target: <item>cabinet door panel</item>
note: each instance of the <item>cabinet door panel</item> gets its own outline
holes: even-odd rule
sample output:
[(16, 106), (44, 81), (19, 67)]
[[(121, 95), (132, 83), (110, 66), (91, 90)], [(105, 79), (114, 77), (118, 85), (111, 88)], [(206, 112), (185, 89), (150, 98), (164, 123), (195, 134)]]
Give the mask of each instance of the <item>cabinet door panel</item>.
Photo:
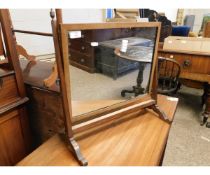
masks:
[(0, 116), (0, 141), (1, 139), (0, 146), (0, 165), (13, 165), (17, 163), (19, 161), (25, 156), (26, 156), (26, 152), (25, 148), (24, 139), (22, 134), (22, 130), (21, 125), (20, 118), (18, 110), (13, 110), (13, 111), (3, 115), (4, 116)]

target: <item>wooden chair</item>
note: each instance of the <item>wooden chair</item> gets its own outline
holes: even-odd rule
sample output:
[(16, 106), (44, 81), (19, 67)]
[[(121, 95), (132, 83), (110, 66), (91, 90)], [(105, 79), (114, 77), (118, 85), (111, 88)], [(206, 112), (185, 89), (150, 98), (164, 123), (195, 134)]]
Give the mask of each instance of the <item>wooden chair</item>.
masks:
[(167, 94), (176, 93), (179, 88), (180, 88), (179, 77), (181, 69), (181, 67), (179, 63), (176, 60), (168, 58), (160, 57), (158, 57), (158, 93), (165, 94)]

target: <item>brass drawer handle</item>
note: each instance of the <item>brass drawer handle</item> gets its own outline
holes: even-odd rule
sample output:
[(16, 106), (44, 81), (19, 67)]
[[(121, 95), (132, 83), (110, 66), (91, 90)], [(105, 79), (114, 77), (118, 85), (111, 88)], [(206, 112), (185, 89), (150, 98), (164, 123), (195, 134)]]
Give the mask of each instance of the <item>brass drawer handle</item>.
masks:
[(85, 48), (84, 45), (83, 47), (82, 45), (81, 50), (83, 50), (84, 52)]
[(3, 86), (3, 80), (4, 79), (0, 78), (0, 88), (4, 87)]
[(79, 60), (83, 63), (85, 62), (85, 59), (83, 59)]
[(184, 60), (183, 65), (183, 67), (187, 67), (191, 66), (191, 61), (189, 60)]

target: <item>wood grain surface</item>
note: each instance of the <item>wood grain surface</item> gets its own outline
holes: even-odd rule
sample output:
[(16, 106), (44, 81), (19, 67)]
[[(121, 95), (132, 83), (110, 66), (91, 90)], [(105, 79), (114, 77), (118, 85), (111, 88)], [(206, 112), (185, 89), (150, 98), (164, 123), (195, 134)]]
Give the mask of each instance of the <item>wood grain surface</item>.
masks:
[[(146, 165), (159, 165), (165, 148), (170, 127), (169, 124), (161, 120), (152, 113), (147, 112), (139, 117), (132, 119), (110, 128), (97, 133), (88, 137), (78, 140), (83, 155), (88, 161), (90, 166), (92, 165), (97, 166), (101, 165), (105, 166), (122, 165), (128, 166), (129, 165), (133, 166)], [(37, 149), (16, 165), (21, 166), (32, 166), (37, 165), (44, 166), (54, 166), (75, 165), (79, 165), (68, 148), (64, 140), (63, 136), (59, 135), (55, 135), (43, 144)], [(168, 96), (158, 95), (158, 103), (161, 109), (172, 119), (174, 115), (178, 101), (176, 98), (166, 97)]]

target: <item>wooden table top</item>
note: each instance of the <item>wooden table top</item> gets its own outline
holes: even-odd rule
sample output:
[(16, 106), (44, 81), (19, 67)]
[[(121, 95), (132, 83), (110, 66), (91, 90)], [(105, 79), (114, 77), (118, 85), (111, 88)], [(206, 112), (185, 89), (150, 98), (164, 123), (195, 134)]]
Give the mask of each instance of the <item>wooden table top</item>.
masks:
[[(125, 165), (123, 166), (131, 165), (135, 166), (144, 165), (159, 165), (163, 154), (170, 128), (170, 124), (163, 121), (150, 112), (148, 112), (138, 117), (97, 133), (86, 138), (78, 140), (82, 153), (88, 161), (89, 165), (95, 165), (93, 166), (104, 165), (110, 166), (113, 165)], [(69, 150), (61, 135), (55, 135), (43, 144), (20, 162), (16, 165), (21, 166), (33, 166), (37, 165), (42, 166), (61, 166), (78, 165), (72, 154)], [(167, 114), (169, 118), (173, 119), (177, 105), (179, 99), (160, 95), (158, 97), (158, 104), (163, 111)]]
[(158, 51), (160, 52), (171, 53), (185, 54), (192, 55), (200, 55), (209, 57), (210, 55), (209, 53), (205, 52), (191, 51), (180, 51), (179, 49), (179, 51), (171, 49), (172, 50), (164, 49), (163, 48), (163, 43), (159, 43)]

